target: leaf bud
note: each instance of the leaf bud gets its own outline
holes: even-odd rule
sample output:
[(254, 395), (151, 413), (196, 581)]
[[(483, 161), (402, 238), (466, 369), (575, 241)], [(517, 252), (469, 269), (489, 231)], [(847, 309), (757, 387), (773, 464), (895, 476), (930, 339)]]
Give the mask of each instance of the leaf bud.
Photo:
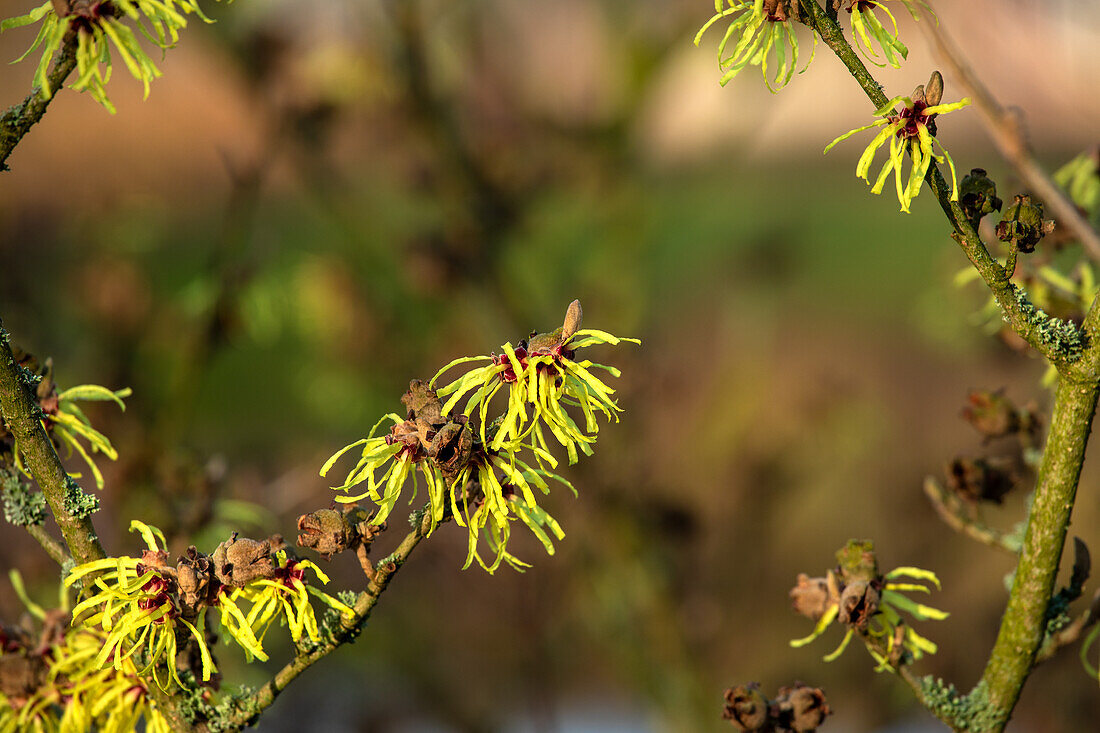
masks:
[(944, 84), (942, 74), (937, 70), (933, 71), (928, 82), (924, 87), (924, 92), (925, 100), (929, 106), (935, 106), (939, 104), (942, 99), (944, 88)]

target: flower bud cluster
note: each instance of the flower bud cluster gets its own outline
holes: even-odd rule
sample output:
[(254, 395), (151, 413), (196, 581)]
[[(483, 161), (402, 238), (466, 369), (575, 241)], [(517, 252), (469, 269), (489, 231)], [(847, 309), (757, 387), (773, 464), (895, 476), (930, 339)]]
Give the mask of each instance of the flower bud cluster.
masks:
[(837, 554), (838, 565), (823, 577), (798, 576), (797, 583), (790, 593), (794, 610), (817, 623), (810, 637), (790, 641), (792, 647), (801, 647), (815, 640), (836, 620), (840, 620), (848, 629), (838, 649), (824, 657), (825, 661), (833, 661), (845, 650), (853, 636), (859, 636), (878, 665), (876, 669), (894, 671), (900, 666), (937, 651), (936, 645), (919, 634), (901, 618), (900, 612), (904, 611), (918, 620), (943, 620), (947, 613), (913, 601), (901, 593), (914, 591), (928, 593), (930, 588), (920, 583), (904, 582), (900, 578), (929, 582), (938, 588), (940, 583), (933, 572), (913, 567), (899, 567), (884, 574), (879, 572), (871, 541), (850, 540)]
[(325, 583), (329, 580), (312, 562), (291, 557), (280, 537), (259, 541), (233, 536), (207, 556), (193, 547), (171, 565), (162, 532), (135, 520), (130, 529), (141, 534), (147, 546), (140, 557), (111, 557), (76, 566), (65, 580), (65, 587), (83, 583), (82, 599), (73, 610), (73, 626), (104, 637), (94, 657), (95, 668), (125, 669), (127, 664), (136, 664), (139, 677), (150, 676), (163, 690), (173, 683), (182, 687), (178, 659), (187, 657), (196, 665), (190, 672), (203, 683), (211, 683), (218, 669), (211, 653), (207, 622), (216, 619), (225, 635), (243, 648), (248, 659), (268, 659), (261, 641), (275, 619), (289, 626), (292, 639), (298, 643), (305, 633), (315, 642), (321, 637), (310, 599), (315, 598), (350, 617), (353, 610), (304, 581), (307, 569)]
[[(414, 379), (402, 399), (405, 415), (387, 414), (367, 436), (335, 453), (320, 470), (323, 477), (345, 453), (361, 446), (360, 458), (338, 490), (337, 502), (348, 503), (369, 499), (378, 507), (370, 521), (375, 525), (385, 522), (411, 477), (415, 494), (419, 477), (426, 483), (432, 532), (438, 523), (451, 518), (468, 530), (467, 568), (475, 561), (490, 573), (505, 562), (517, 569), (527, 566), (507, 550), (512, 521), (520, 520), (553, 555), (553, 539), (565, 536), (557, 522), (537, 502), (535, 490), (548, 495), (550, 479), (572, 488), (569, 482), (553, 472), (559, 462), (550, 450), (554, 441), (565, 450), (570, 465), (582, 454), (591, 455), (599, 429), (598, 415), (617, 422), (619, 409), (613, 390), (595, 373), (597, 369), (619, 377), (617, 369), (577, 358), (577, 352), (585, 347), (629, 341), (598, 330), (581, 329), (582, 313), (578, 300), (568, 307), (563, 325), (549, 333), (534, 333), (514, 346), (506, 342), (500, 354), (459, 358), (446, 365), (428, 383)], [(305, 521), (320, 534), (344, 538), (345, 527), (333, 517), (316, 516)], [(482, 362), (445, 386), (436, 387), (438, 378), (457, 365)], [(505, 412), (491, 418), (490, 409), (498, 395)], [(386, 421), (392, 423), (387, 435), (375, 434)], [(483, 543), (493, 555), (487, 562), (480, 553)], [(333, 530), (321, 529), (321, 521), (332, 522)], [(360, 494), (348, 493), (355, 486), (366, 487)]]
[(813, 733), (832, 712), (822, 690), (797, 682), (793, 686), (780, 688), (774, 701), (767, 699), (760, 691), (759, 683), (752, 682), (727, 689), (724, 695), (723, 717), (742, 731), (785, 733)]

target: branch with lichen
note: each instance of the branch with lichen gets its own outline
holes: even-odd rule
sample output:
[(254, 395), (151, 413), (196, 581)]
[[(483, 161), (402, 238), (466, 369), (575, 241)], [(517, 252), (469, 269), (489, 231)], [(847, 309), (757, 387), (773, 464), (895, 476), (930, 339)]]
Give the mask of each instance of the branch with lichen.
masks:
[[(18, 443), (20, 452), (46, 500), (72, 557), (76, 562), (86, 562), (103, 558), (105, 554), (90, 516), (99, 504), (97, 498), (84, 492), (65, 470), (51, 440), (42, 424), (42, 410), (30, 394), (24, 371), (14, 358), (7, 334), (0, 320), (0, 410), (5, 424)], [(53, 557), (57, 554), (56, 548), (46, 547)]]
[[(857, 165), (857, 175), (866, 180), (875, 152), (886, 147), (889, 156), (871, 190), (879, 194), (892, 173), (903, 212), (927, 182), (952, 228), (952, 235), (992, 294), (1011, 330), (1049, 361), (1060, 376), (1047, 442), (1036, 472), (1036, 484), (1009, 601), (983, 677), (971, 693), (964, 696), (942, 682), (904, 674), (923, 705), (952, 727), (980, 731), (1003, 731), (1039, 651), (1068, 617), (1050, 617), (1070, 596), (1052, 594), (1096, 405), (1100, 379), (1100, 296), (1089, 292), (1091, 304), (1081, 326), (1051, 315), (1012, 280), (1019, 254), (1029, 252), (1055, 225), (1043, 217), (1042, 206), (1025, 194), (1017, 196), (997, 227), (997, 237), (1008, 245), (1008, 257), (1002, 266), (976, 231), (981, 218), (1002, 205), (994, 186), (982, 170), (974, 169), (964, 182), (961, 203), (954, 165), (945, 148), (936, 155), (936, 116), (969, 105), (970, 99), (942, 105), (943, 80), (938, 71), (911, 95), (889, 98), (862, 62), (837, 22), (840, 9), (848, 10), (865, 55), (873, 59), (872, 39), (893, 65), (905, 54), (895, 31), (865, 14), (885, 9), (884, 1), (830, 0), (827, 11), (817, 0), (729, 1), (730, 11), (716, 3), (713, 21), (734, 17), (719, 47), (720, 64), (726, 44), (736, 42), (732, 72), (751, 62), (766, 62), (769, 44), (745, 62), (738, 54), (759, 38), (758, 28), (774, 29), (796, 17), (832, 50), (874, 104), (876, 121), (836, 138), (827, 149), (858, 132), (879, 128)], [(813, 580), (803, 575), (796, 591), (800, 611), (819, 621), (813, 635), (794, 644), (808, 643), (848, 609), (844, 596), (855, 587), (854, 610), (877, 606), (877, 574), (866, 593), (848, 578), (841, 561), (841, 572)], [(892, 658), (904, 638), (870, 634), (859, 623), (864, 616), (848, 613), (849, 634), (831, 658), (840, 653), (854, 632), (860, 634), (882, 668), (905, 669), (906, 657)], [(950, 510), (939, 491), (931, 492), (935, 505), (949, 523), (990, 544), (1004, 545), (1003, 539)], [(918, 18), (918, 0), (899, 0)], [(950, 187), (938, 166), (946, 163), (953, 179)], [(1078, 233), (1086, 248), (1094, 231)], [(902, 173), (906, 155), (911, 161), (908, 174)], [(1060, 194), (1051, 199), (1066, 203)]]
[[(1010, 597), (993, 651), (980, 683), (986, 702), (981, 720), (972, 721), (971, 730), (1001, 731), (1009, 718), (1045, 637), (1045, 616), (1052, 593), (1097, 401), (1100, 349), (1089, 336), (1095, 332), (1095, 302), (1083, 329), (1050, 316), (1030, 303), (1026, 295), (1008, 280), (1010, 274), (992, 257), (959, 204), (951, 200), (943, 177), (934, 163), (929, 166), (926, 179), (954, 230), (952, 235), (992, 291), (1012, 328), (1056, 366), (1062, 377), (1057, 390), (1050, 430), (1037, 477), (1035, 495)], [(877, 107), (888, 102), (879, 85), (856, 56), (837, 24), (815, 0), (800, 0), (811, 18), (810, 23), (850, 72)], [(930, 707), (944, 721), (954, 725), (957, 721)]]
[[(365, 591), (332, 596), (319, 588), (329, 579), (316, 563), (299, 557), (277, 536), (258, 541), (233, 535), (207, 555), (193, 546), (173, 563), (169, 558), (167, 541), (162, 531), (134, 519), (130, 531), (140, 533), (146, 547), (139, 553), (110, 557), (78, 557), (79, 564), (65, 570), (63, 608), (70, 588), (78, 592), (70, 629), (41, 647), (56, 657), (27, 688), (42, 700), (32, 710), (24, 700), (5, 701), (0, 683), (0, 730), (13, 714), (21, 726), (32, 714), (46, 726), (120, 730), (111, 717), (120, 714), (114, 705), (83, 706), (88, 693), (125, 680), (139, 680), (131, 696), (140, 709), (127, 725), (143, 717), (149, 730), (226, 730), (251, 724), (296, 677), (360, 632), (376, 603), (414, 548), (441, 525), (453, 521), (468, 533), (467, 567), (475, 561), (491, 574), (505, 563), (522, 572), (527, 565), (508, 551), (512, 526), (525, 525), (552, 555), (564, 531), (536, 500), (536, 492), (550, 494), (549, 479), (573, 489), (569, 481), (553, 472), (559, 461), (550, 448), (552, 440), (564, 450), (571, 464), (594, 450), (601, 414), (613, 423), (622, 410), (598, 370), (617, 377), (618, 370), (578, 356), (580, 349), (626, 341), (603, 331), (581, 328), (581, 306), (573, 301), (560, 328), (503, 345), (503, 354), (455, 359), (428, 382), (414, 379), (401, 399), (405, 415), (388, 414), (365, 437), (338, 451), (321, 469), (322, 476), (355, 448), (361, 455), (341, 485), (334, 487), (341, 508), (323, 509), (299, 516), (297, 544), (328, 559), (342, 552), (355, 553), (367, 580)], [(102, 476), (76, 436), (115, 457), (109, 441), (91, 427), (73, 399), (120, 400), (129, 393), (85, 384), (58, 393), (47, 368), (42, 376), (24, 367), (9, 353), (9, 365), (40, 429), (80, 451), (98, 480)], [(202, 690), (217, 680), (219, 662), (213, 651), (213, 628), (249, 661), (269, 659), (264, 640), (275, 623), (287, 627), (297, 655), (263, 687), (245, 695), (226, 695), (215, 705)], [(415, 500), (418, 480), (425, 485), (428, 503), (409, 515), (412, 530), (391, 554), (372, 563), (369, 552), (410, 482)], [(25, 525), (41, 520), (45, 509), (24, 493), (15, 470), (5, 470), (4, 510)], [(35, 447), (10, 419), (13, 469), (31, 465)], [(78, 633), (93, 638), (95, 653), (74, 661), (66, 644)], [(484, 361), (436, 390), (433, 382), (457, 365)], [(16, 663), (42, 655), (27, 645), (18, 646)], [(374, 435), (385, 421), (393, 424), (386, 435)], [(78, 701), (66, 710), (56, 703), (69, 698)], [(323, 616), (314, 609), (314, 600), (328, 607)], [(487, 562), (481, 553), (486, 547), (494, 555)], [(494, 419), (491, 406), (505, 409)]]
[[(924, 179), (937, 199), (953, 229), (952, 235), (994, 296), (1001, 308), (1006, 321), (1018, 335), (1063, 372), (1081, 357), (1085, 338), (1078, 327), (1071, 323), (1050, 316), (1032, 304), (1025, 293), (1010, 281), (1011, 273), (993, 257), (958, 201), (952, 199), (953, 187), (948, 185), (934, 160), (928, 164)], [(891, 106), (891, 101), (860, 59), (845, 37), (842, 29), (815, 0), (801, 0), (807, 16), (806, 22), (847, 68), (877, 109)]]

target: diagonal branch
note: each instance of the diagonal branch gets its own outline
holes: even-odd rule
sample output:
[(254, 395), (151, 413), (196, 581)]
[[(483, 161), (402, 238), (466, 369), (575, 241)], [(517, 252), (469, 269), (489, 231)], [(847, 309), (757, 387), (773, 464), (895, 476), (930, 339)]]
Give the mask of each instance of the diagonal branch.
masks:
[[(1046, 629), (1045, 618), (1064, 544), (1100, 390), (1100, 346), (1095, 341), (1082, 343), (1072, 358), (1042, 336), (1056, 322), (1030, 305), (991, 256), (956, 202), (950, 201), (948, 185), (934, 163), (925, 177), (955, 231), (953, 235), (1001, 304), (1006, 320), (1032, 344), (1059, 368), (1060, 374), (1049, 434), (1037, 476), (1034, 498), (1012, 588), (995, 644), (979, 684), (982, 702), (981, 717), (966, 721), (971, 730), (993, 733), (1003, 731), (1036, 660)], [(810, 16), (808, 21), (856, 79), (877, 108), (887, 104), (882, 89), (859, 60), (840, 29), (815, 0), (799, 0)], [(1095, 334), (1100, 311), (1097, 299), (1085, 320), (1086, 334)], [(953, 727), (957, 721), (942, 711), (928, 708)], [(1046, 319), (1045, 323), (1036, 319), (1036, 312)]]
[(286, 665), (268, 682), (249, 696), (236, 702), (235, 712), (222, 721), (227, 730), (238, 730), (253, 724), (263, 711), (269, 707), (280, 693), (303, 672), (345, 643), (351, 641), (358, 635), (393, 576), (407, 560), (412, 551), (431, 530), (432, 524), (430, 508), (420, 514), (419, 521), (391, 555), (379, 561), (367, 589), (360, 593), (353, 607), (355, 613), (351, 618), (342, 620), (341, 626), (331, 637), (315, 648), (297, 657)]
[(996, 99), (968, 65), (942, 25), (934, 22), (917, 23), (929, 39), (943, 65), (952, 72), (954, 79), (972, 99), (983, 121), (987, 133), (1001, 155), (1014, 169), (1033, 194), (1040, 198), (1059, 224), (1067, 228), (1081, 243), (1091, 259), (1100, 260), (1100, 235), (1081, 214), (1074, 203), (1035, 160), (1023, 130), (1019, 116), (1003, 108)]
[[(1048, 316), (1029, 302), (1024, 292), (1010, 281), (1011, 276), (991, 254), (957, 202), (951, 200), (951, 190), (935, 162), (931, 162), (925, 179), (939, 202), (944, 213), (954, 230), (952, 235), (994, 296), (1011, 328), (1022, 338), (1064, 373), (1075, 363), (1080, 355), (1080, 337), (1074, 326)], [(880, 84), (875, 80), (846, 39), (840, 26), (828, 16), (816, 0), (801, 0), (808, 16), (806, 22), (822, 39), (848, 69), (878, 110), (889, 102)]]
[(76, 66), (77, 35), (70, 29), (48, 75), (49, 87), (56, 91), (48, 98), (43, 98), (40, 89), (34, 88), (22, 103), (7, 110), (0, 119), (0, 172), (9, 170), (6, 163), (14, 148), (29, 131), (31, 127), (41, 119), (50, 103), (65, 80)]
[(988, 546), (1005, 551), (1015, 556), (1019, 550), (1019, 542), (1013, 542), (1010, 536), (1000, 530), (986, 525), (966, 516), (959, 501), (944, 490), (934, 478), (927, 477), (924, 484), (924, 491), (940, 518), (952, 529)]

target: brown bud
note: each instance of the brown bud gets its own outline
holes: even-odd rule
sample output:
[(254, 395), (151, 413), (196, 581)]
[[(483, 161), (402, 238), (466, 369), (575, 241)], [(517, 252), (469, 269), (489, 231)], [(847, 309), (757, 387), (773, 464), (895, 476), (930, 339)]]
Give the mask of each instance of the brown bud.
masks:
[(928, 82), (924, 87), (924, 94), (926, 102), (930, 106), (938, 105), (942, 99), (944, 84), (941, 73), (938, 71), (933, 71)]
[(573, 300), (568, 307), (562, 329), (561, 339), (563, 343), (568, 341), (581, 327), (583, 318), (583, 312), (579, 300)]
[(742, 730), (747, 731), (758, 731), (765, 730), (769, 722), (769, 702), (759, 690), (759, 683), (754, 682), (727, 689), (725, 693), (725, 703), (723, 713), (723, 718), (730, 721)]
[(1044, 236), (1053, 232), (1055, 225), (1054, 220), (1043, 220), (1043, 207), (1041, 203), (1032, 203), (1029, 195), (1022, 194), (1014, 197), (1014, 203), (1006, 209), (1001, 221), (996, 228), (998, 238), (1006, 242), (1013, 242), (1019, 251), (1025, 253), (1033, 252), (1037, 244)]
[(794, 687), (782, 687), (774, 704), (779, 713), (777, 722), (780, 728), (798, 733), (811, 733), (821, 726), (827, 716), (832, 714), (822, 690), (797, 682)]
[(872, 617), (877, 613), (880, 597), (876, 582), (863, 580), (857, 580), (846, 585), (841, 593), (839, 617), (842, 622), (862, 632), (866, 629)]
[(226, 585), (241, 587), (258, 578), (270, 578), (273, 574), (275, 566), (271, 557), (271, 545), (269, 541), (257, 541), (246, 538), (237, 538), (235, 534), (231, 539), (220, 544), (211, 556), (215, 574), (219, 581)]
[(213, 565), (210, 557), (197, 551), (194, 546), (190, 546), (185, 556), (179, 558), (176, 569), (176, 578), (180, 599), (185, 608), (194, 611), (201, 605), (211, 603), (215, 598), (220, 585), (214, 576)]
[(831, 597), (828, 583), (826, 579), (821, 577), (810, 578), (807, 574), (798, 574), (797, 584), (789, 593), (793, 608), (796, 612), (809, 618), (814, 621), (818, 621), (832, 603), (839, 600)]
[(958, 456), (946, 468), (946, 485), (953, 493), (972, 504), (983, 500), (1001, 504), (1005, 495), (1016, 485), (1017, 477), (1014, 471), (993, 461), (980, 458), (972, 459)]
[(962, 179), (959, 189), (959, 202), (970, 221), (975, 221), (995, 211), (1000, 211), (1003, 204), (1002, 200), (997, 196), (996, 184), (989, 178), (986, 171), (980, 168), (974, 168)]
[(49, 669), (43, 658), (38, 655), (30, 655), (23, 653), (7, 653), (0, 657), (0, 692), (12, 706), (18, 709), (31, 697), (38, 688), (45, 684)]
[(968, 396), (968, 405), (963, 410), (962, 415), (976, 430), (988, 438), (1002, 437), (1018, 432), (1021, 427), (1021, 416), (1014, 404), (999, 391), (972, 391)]
[(161, 569), (169, 567), (168, 562), (168, 552), (161, 550), (151, 550), (147, 549), (142, 552), (141, 560), (141, 564), (149, 568)]

